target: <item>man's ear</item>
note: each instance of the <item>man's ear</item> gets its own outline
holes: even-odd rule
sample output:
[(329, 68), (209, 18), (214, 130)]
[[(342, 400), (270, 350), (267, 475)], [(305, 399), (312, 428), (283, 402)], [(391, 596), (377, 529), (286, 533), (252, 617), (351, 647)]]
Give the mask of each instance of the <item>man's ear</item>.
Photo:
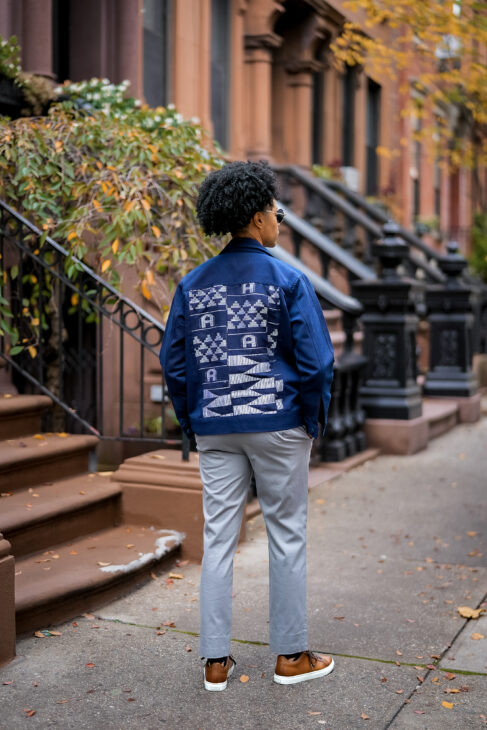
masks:
[(264, 217), (262, 212), (258, 211), (258, 212), (254, 214), (252, 220), (255, 226), (259, 229), (264, 225)]

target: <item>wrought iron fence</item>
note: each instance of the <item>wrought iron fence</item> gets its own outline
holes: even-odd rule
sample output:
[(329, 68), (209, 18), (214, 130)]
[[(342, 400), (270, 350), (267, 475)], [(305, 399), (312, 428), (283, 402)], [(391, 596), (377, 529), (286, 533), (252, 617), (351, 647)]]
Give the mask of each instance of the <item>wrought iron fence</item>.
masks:
[[(1, 338), (0, 355), (16, 373), (38, 390), (51, 398), (64, 418), (65, 430), (90, 432), (103, 440), (134, 442), (155, 446), (182, 447), (184, 459), (189, 455), (189, 441), (181, 432), (172, 413), (159, 363), (159, 352), (164, 332), (162, 324), (111, 286), (87, 266), (7, 205), (0, 201), (0, 251), (4, 282), (13, 313), (12, 322), (22, 340), (31, 341), (33, 328), (37, 335), (32, 345), (18, 354)], [(37, 313), (34, 324), (28, 312), (33, 310)]]

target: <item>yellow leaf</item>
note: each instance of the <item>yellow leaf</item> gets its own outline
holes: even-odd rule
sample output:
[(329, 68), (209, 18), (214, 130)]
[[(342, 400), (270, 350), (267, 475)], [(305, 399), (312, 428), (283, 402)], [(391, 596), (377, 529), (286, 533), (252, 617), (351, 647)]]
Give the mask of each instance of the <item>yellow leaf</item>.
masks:
[(147, 199), (143, 199), (142, 201), (142, 205), (146, 211), (149, 211), (151, 206), (149, 201)]
[(72, 306), (77, 306), (79, 299), (79, 295), (75, 293), (71, 297), (71, 302)]
[(97, 161), (96, 164), (97, 167), (100, 171), (103, 167), (103, 166), (101, 162), (102, 161)]
[(132, 201), (126, 201), (123, 206), (126, 211), (129, 213), (136, 201), (134, 200), (130, 200)]
[(141, 290), (143, 295), (146, 299), (150, 299), (151, 297), (150, 291), (149, 290), (146, 285), (145, 280), (143, 283), (142, 281)]
[(36, 281), (38, 281), (36, 276), (35, 275), (31, 275), (31, 283), (34, 284), (38, 282)]
[(77, 237), (77, 233), (74, 231), (72, 231), (68, 234), (67, 239), (68, 242), (76, 238)]
[(38, 326), (39, 324), (39, 318), (36, 317), (32, 319), (32, 325), (34, 326)]
[(103, 273), (111, 266), (111, 262), (108, 258), (107, 260), (103, 261), (101, 268), (102, 273)]
[(101, 204), (95, 199), (93, 199), (93, 206), (100, 212), (103, 210)]
[(170, 572), (169, 574), (169, 578), (176, 579), (183, 579), (184, 577), (184, 575), (179, 573)]
[(153, 285), (155, 281), (153, 272), (149, 269), (146, 273), (146, 277), (148, 284)]
[(117, 238), (113, 241), (112, 246), (112, 250), (114, 254), (116, 254), (118, 250), (119, 244), (119, 239)]
[(452, 709), (454, 707), (454, 703), (449, 702), (445, 701), (443, 701), (442, 704), (442, 706), (448, 709)]
[(240, 677), (240, 682), (245, 683), (249, 681), (249, 676), (242, 674)]
[(41, 434), (36, 434), (32, 437), (35, 439), (40, 440), (45, 440), (45, 437)]
[(65, 432), (58, 432), (56, 435), (59, 437), (64, 438), (68, 437), (69, 434)]
[(32, 359), (33, 359), (36, 357), (37, 353), (37, 349), (33, 346), (28, 346), (28, 348), (27, 348)]
[(161, 236), (161, 232), (159, 228), (156, 226), (154, 225), (150, 228), (152, 228), (152, 231), (155, 237), (158, 238)]
[(485, 637), (483, 634), (479, 633), (473, 633), (470, 637), (474, 640), (481, 640), (485, 638)]
[(461, 606), (456, 609), (460, 615), (465, 618), (470, 618), (477, 619), (483, 613), (485, 613), (485, 608), (473, 609), (467, 606)]

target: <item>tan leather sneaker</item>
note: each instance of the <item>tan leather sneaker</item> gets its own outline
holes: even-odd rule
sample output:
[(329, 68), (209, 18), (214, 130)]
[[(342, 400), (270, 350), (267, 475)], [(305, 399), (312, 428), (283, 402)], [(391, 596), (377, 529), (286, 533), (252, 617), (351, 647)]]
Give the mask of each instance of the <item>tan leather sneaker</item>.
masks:
[(204, 668), (204, 685), (206, 690), (215, 691), (221, 691), (226, 689), (227, 685), (227, 678), (232, 675), (236, 663), (232, 656), (228, 656), (225, 663), (223, 662), (214, 662), (210, 664), (207, 661)]
[(277, 659), (274, 677), (274, 682), (282, 684), (293, 684), (325, 676), (333, 670), (334, 666), (334, 661), (332, 657), (327, 655), (316, 654), (308, 650), (302, 652), (300, 656), (296, 659), (288, 659), (283, 655), (279, 655)]

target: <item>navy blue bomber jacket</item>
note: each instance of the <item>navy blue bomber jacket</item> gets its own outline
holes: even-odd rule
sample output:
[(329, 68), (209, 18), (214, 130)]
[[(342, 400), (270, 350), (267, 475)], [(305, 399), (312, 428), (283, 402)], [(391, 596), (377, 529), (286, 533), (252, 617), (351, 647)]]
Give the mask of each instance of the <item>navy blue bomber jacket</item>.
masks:
[(311, 284), (304, 274), (275, 258), (256, 239), (235, 237), (218, 255), (199, 266), (183, 278), (176, 289), (165, 331), (160, 357), (169, 394), (180, 424), (187, 435), (194, 433), (199, 435), (284, 430), (304, 425), (311, 436), (317, 437), (320, 403), (324, 406), (321, 418), (325, 426), (333, 374), (334, 353), (324, 316)]

